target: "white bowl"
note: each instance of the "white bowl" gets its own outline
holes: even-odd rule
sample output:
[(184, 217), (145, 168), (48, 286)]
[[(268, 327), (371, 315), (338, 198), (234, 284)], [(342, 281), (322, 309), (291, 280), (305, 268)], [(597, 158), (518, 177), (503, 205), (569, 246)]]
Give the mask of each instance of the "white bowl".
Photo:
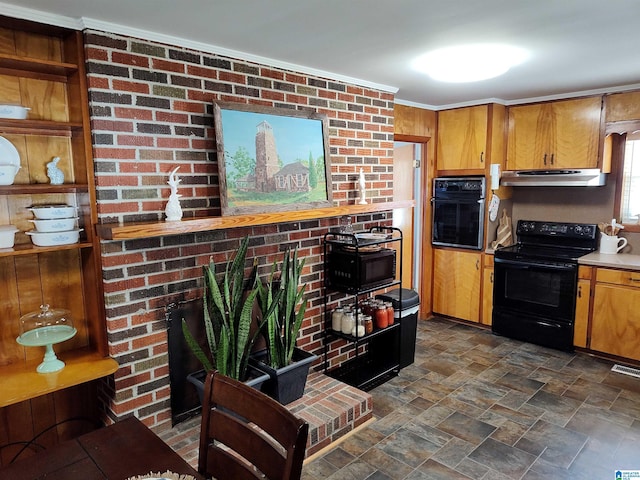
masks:
[(76, 207), (62, 204), (54, 204), (52, 205), (36, 205), (29, 208), (34, 214), (37, 219), (43, 219), (47, 220), (52, 219), (56, 219), (71, 218), (76, 216)]
[(20, 168), (21, 167), (13, 164), (0, 164), (0, 185), (12, 185), (15, 179), (15, 176)]
[(0, 225), (0, 248), (12, 248), (14, 245), (15, 237), (15, 233), (19, 231), (14, 225)]
[(31, 109), (29, 108), (16, 105), (0, 104), (0, 118), (17, 119), (27, 119), (27, 112)]
[(32, 243), (37, 246), (51, 246), (64, 245), (76, 243), (79, 241), (79, 232), (83, 229), (72, 230), (59, 232), (40, 232), (34, 231), (24, 232), (28, 235), (30, 235)]
[(33, 223), (35, 227), (37, 232), (56, 232), (73, 230), (75, 228), (76, 224), (77, 217), (72, 217), (70, 218), (55, 219), (45, 220), (39, 219), (29, 221)]

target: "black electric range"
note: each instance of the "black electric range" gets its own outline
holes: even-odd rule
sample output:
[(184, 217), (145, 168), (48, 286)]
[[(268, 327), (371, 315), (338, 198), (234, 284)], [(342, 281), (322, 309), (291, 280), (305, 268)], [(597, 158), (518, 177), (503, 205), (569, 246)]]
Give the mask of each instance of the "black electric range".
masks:
[(575, 300), (577, 285), (578, 258), (597, 249), (597, 225), (560, 222), (546, 222), (526, 220), (519, 220), (516, 228), (517, 244), (496, 249), (494, 256), (494, 287), (492, 329), (494, 333), (562, 350), (573, 350), (573, 325), (575, 313)]

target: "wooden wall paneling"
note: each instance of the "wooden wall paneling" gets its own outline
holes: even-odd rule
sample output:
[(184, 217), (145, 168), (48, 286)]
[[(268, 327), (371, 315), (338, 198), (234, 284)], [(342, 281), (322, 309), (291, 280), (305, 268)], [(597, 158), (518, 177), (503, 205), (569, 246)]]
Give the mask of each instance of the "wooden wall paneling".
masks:
[(14, 34), (12, 30), (4, 28), (0, 28), (0, 54), (11, 55), (15, 55), (16, 53)]
[(0, 225), (11, 224), (10, 215), (10, 208), (8, 198), (5, 196), (0, 196)]
[(53, 395), (49, 394), (33, 398), (25, 402), (30, 404), (31, 410), (31, 416), (33, 424), (33, 434), (31, 438), (38, 435), (37, 443), (47, 448), (58, 444), (58, 437), (56, 428), (48, 429), (56, 424), (56, 412), (54, 399)]
[(40, 270), (43, 302), (49, 304), (51, 308), (66, 309), (70, 310), (74, 325), (78, 332), (74, 338), (56, 346), (54, 351), (59, 352), (75, 348), (81, 348), (89, 345), (86, 317), (83, 303), (79, 301), (78, 295), (82, 292), (82, 267), (80, 263), (80, 255), (78, 250), (65, 250), (63, 251), (43, 253), (38, 255)]
[[(65, 180), (66, 183), (75, 183), (77, 179), (86, 179), (87, 177), (86, 159), (83, 133), (78, 131), (74, 131), (69, 141), (71, 155), (68, 151), (67, 154), (66, 163), (64, 157), (60, 161), (68, 164), (70, 169), (68, 180)], [(91, 172), (92, 177), (93, 179), (93, 172)], [(83, 184), (86, 180), (82, 180)]]
[[(430, 138), (435, 138), (436, 120), (436, 113), (430, 110), (396, 104), (394, 107), (394, 135), (414, 137), (421, 137), (423, 142)], [(421, 141), (419, 140), (413, 140), (405, 139), (405, 141)]]
[(38, 35), (31, 32), (27, 32), (15, 31), (16, 54), (22, 56), (40, 59), (41, 60), (62, 61), (62, 44), (60, 38), (54, 37), (47, 35)]
[[(15, 263), (15, 271), (19, 294), (20, 316), (30, 312), (38, 310), (43, 301), (41, 285), (40, 266), (38, 260), (34, 261), (33, 255), (14, 257)], [(36, 347), (23, 347), (25, 361), (29, 361), (39, 359), (43, 356), (43, 349)]]
[[(98, 276), (99, 261), (98, 248), (92, 249), (85, 249), (80, 252), (82, 256), (83, 280), (83, 303), (86, 309), (85, 313), (88, 332), (89, 336), (90, 346), (105, 356), (108, 355), (108, 350), (106, 329), (101, 327), (104, 322), (96, 322), (95, 317), (104, 318), (105, 314), (104, 312), (105, 304), (103, 292), (96, 282), (90, 280)], [(96, 237), (95, 242), (100, 242)]]
[(22, 102), (20, 86), (20, 80), (16, 77), (5, 75), (0, 75), (0, 102), (8, 104), (21, 104)]
[(33, 213), (28, 208), (33, 204), (33, 197), (30, 195), (13, 195), (11, 196), (7, 196), (8, 201), (9, 219), (11, 224), (15, 225), (21, 232), (16, 233), (15, 240), (16, 245), (27, 244), (31, 244), (30, 237), (23, 232), (33, 229), (33, 223), (28, 221), (33, 218)]
[(21, 78), (20, 81), (22, 104), (31, 108), (28, 115), (29, 119), (49, 120), (63, 122), (68, 121), (67, 96), (66, 88), (63, 83), (29, 78)]
[(0, 303), (0, 366), (12, 364), (23, 361), (23, 348), (15, 341), (19, 333), (19, 320), (20, 316), (18, 293), (14, 261), (13, 257), (2, 257), (0, 260), (0, 290), (2, 293), (2, 300)]
[(97, 387), (96, 382), (90, 382), (79, 385), (58, 391), (52, 394), (56, 413), (55, 420), (59, 424), (56, 428), (57, 436), (60, 441), (68, 440), (93, 430), (101, 424), (98, 404), (95, 400), (97, 397)]
[(65, 183), (72, 183), (73, 175), (71, 148), (71, 140), (67, 137), (59, 137), (34, 135), (32, 136), (26, 136), (27, 150), (27, 159), (30, 173), (31, 183), (46, 184), (50, 183), (47, 173), (47, 164), (55, 157), (61, 157), (58, 166), (63, 172), (65, 176)]
[[(0, 438), (3, 445), (15, 442), (23, 442), (31, 440), (34, 436), (33, 425), (31, 421), (31, 406), (30, 402), (20, 402), (0, 409)], [(8, 447), (0, 450), (0, 460), (2, 466), (7, 465), (22, 448), (22, 445)], [(21, 455), (18, 459), (27, 458)], [(33, 454), (32, 450), (29, 454)]]

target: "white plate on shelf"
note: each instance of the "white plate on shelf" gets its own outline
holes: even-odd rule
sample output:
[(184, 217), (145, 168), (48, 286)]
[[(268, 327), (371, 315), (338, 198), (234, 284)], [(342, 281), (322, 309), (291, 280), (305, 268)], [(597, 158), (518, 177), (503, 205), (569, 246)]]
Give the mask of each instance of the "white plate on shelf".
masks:
[(18, 152), (14, 145), (10, 141), (5, 138), (0, 136), (0, 164), (5, 164), (14, 165), (20, 168), (20, 157)]

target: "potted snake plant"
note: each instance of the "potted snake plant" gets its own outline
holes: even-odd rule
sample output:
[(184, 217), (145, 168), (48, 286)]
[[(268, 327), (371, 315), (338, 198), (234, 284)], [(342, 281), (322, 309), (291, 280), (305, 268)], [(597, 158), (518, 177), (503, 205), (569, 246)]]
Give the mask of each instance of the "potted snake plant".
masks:
[(249, 357), (255, 341), (261, 330), (261, 324), (252, 329), (252, 311), (258, 294), (257, 265), (255, 261), (249, 278), (245, 279), (244, 274), (249, 238), (244, 237), (234, 259), (228, 261), (223, 275), (217, 279), (215, 273), (215, 264), (211, 262), (203, 267), (204, 275), (203, 312), (208, 352), (207, 354), (189, 329), (185, 320), (182, 320), (182, 330), (187, 344), (193, 353), (203, 366), (203, 370), (192, 373), (186, 378), (195, 386), (202, 402), (206, 372), (214, 369), (223, 374), (251, 385), (257, 388), (269, 377), (264, 373), (249, 365)]
[(289, 249), (285, 253), (279, 269), (276, 262), (273, 263), (270, 275), (265, 283), (258, 282), (258, 302), (262, 316), (262, 330), (266, 345), (266, 350), (253, 356), (251, 360), (256, 367), (268, 373), (271, 378), (262, 385), (262, 391), (283, 404), (287, 404), (303, 396), (307, 377), (311, 364), (318, 357), (299, 348), (295, 344), (305, 314), (308, 301), (305, 297), (306, 284), (300, 285), (300, 279), (305, 260), (299, 260), (297, 248), (292, 253)]

